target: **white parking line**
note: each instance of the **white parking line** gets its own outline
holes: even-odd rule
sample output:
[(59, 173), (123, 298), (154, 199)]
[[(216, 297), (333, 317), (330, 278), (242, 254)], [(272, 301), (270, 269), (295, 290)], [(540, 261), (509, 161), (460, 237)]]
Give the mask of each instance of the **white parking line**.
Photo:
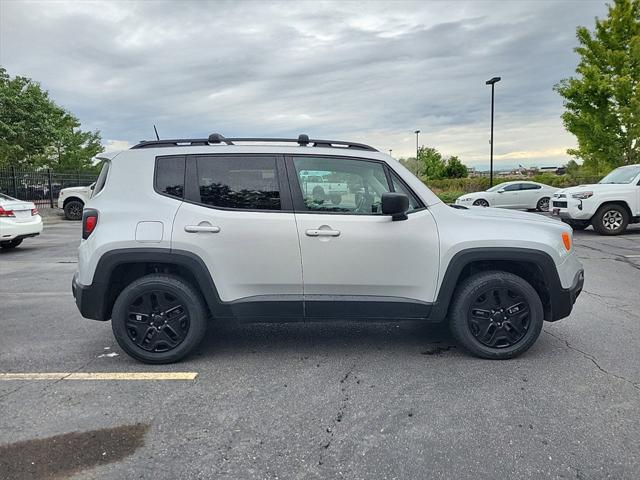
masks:
[(625, 258), (640, 258), (640, 254), (633, 254), (631, 255), (624, 255)]
[(17, 380), (195, 380), (198, 374), (197, 372), (92, 372), (70, 372), (50, 373), (35, 372), (31, 373), (0, 373), (0, 381)]

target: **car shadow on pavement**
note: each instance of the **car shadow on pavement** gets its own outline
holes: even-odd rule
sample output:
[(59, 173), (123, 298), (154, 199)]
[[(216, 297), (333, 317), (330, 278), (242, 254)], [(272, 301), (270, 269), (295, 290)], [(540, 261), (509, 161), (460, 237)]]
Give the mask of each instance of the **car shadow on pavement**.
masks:
[(427, 324), (417, 321), (406, 321), (389, 323), (358, 321), (304, 322), (280, 324), (274, 323), (248, 324), (236, 324), (229, 322), (214, 321), (210, 325), (206, 337), (196, 353), (206, 357), (225, 353), (266, 352), (304, 352), (317, 349), (336, 351), (351, 350), (355, 351), (370, 350), (418, 350), (426, 355), (441, 353), (454, 348), (454, 342), (445, 324)]

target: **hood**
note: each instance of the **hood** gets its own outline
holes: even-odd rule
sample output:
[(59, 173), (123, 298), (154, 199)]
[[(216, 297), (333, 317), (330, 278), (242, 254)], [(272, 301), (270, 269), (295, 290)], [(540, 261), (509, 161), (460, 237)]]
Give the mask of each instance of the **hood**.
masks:
[(81, 186), (77, 187), (68, 187), (61, 190), (62, 191), (66, 193), (69, 192), (84, 192), (89, 191), (91, 190), (90, 186)]
[(611, 189), (622, 188), (627, 188), (634, 184), (610, 184), (612, 183), (603, 184), (597, 183), (599, 184), (588, 184), (582, 185), (566, 188), (555, 193), (571, 194), (583, 191), (592, 191), (595, 193), (599, 191), (611, 191)]
[(500, 219), (508, 219), (532, 221), (537, 222), (559, 224), (557, 220), (538, 214), (498, 208), (470, 206), (466, 208), (457, 210), (464, 214), (471, 215), (475, 217), (480, 217)]

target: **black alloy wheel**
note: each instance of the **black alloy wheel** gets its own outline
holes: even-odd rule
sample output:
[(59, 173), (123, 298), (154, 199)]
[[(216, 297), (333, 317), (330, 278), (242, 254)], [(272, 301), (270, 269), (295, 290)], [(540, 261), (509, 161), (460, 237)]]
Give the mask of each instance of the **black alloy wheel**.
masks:
[(468, 325), (473, 336), (482, 344), (492, 348), (506, 348), (517, 344), (525, 336), (530, 324), (530, 308), (525, 298), (515, 288), (505, 287), (491, 287), (481, 292), (472, 303), (468, 312)]
[(150, 352), (165, 352), (173, 349), (183, 342), (189, 330), (190, 323), (188, 310), (171, 292), (164, 290), (152, 290), (142, 294), (129, 304), (126, 325), (128, 337), (139, 347)]

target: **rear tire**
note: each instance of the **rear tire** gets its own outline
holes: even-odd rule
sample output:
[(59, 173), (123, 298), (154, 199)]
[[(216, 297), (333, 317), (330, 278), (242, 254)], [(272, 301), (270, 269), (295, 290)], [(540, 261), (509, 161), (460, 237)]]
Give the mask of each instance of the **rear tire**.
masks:
[(135, 280), (120, 293), (113, 306), (112, 319), (112, 330), (119, 345), (130, 356), (142, 362), (152, 364), (164, 364), (179, 361), (193, 351), (202, 340), (206, 332), (207, 322), (207, 310), (200, 294), (196, 289), (179, 277), (163, 274), (150, 274)]
[(602, 235), (618, 235), (624, 233), (629, 222), (629, 215), (627, 211), (623, 206), (615, 204), (611, 204), (607, 205), (604, 205), (597, 211), (592, 220), (592, 225), (597, 232)]
[(65, 217), (69, 220), (82, 220), (82, 212), (84, 207), (84, 203), (78, 200), (72, 200), (64, 205), (64, 209)]
[(538, 202), (536, 206), (536, 209), (541, 212), (547, 212), (549, 211), (550, 199), (549, 197), (542, 197)]
[(23, 240), (24, 239), (20, 238), (19, 239), (15, 239), (10, 241), (0, 243), (0, 248), (5, 249), (11, 249), (16, 247), (20, 245), (23, 241)]
[(449, 323), (452, 334), (460, 345), (475, 356), (487, 359), (507, 359), (515, 357), (523, 353), (533, 345), (541, 332), (544, 318), (543, 307), (539, 295), (529, 283), (519, 276), (504, 271), (489, 271), (476, 274), (464, 280), (455, 293), (449, 313)]

